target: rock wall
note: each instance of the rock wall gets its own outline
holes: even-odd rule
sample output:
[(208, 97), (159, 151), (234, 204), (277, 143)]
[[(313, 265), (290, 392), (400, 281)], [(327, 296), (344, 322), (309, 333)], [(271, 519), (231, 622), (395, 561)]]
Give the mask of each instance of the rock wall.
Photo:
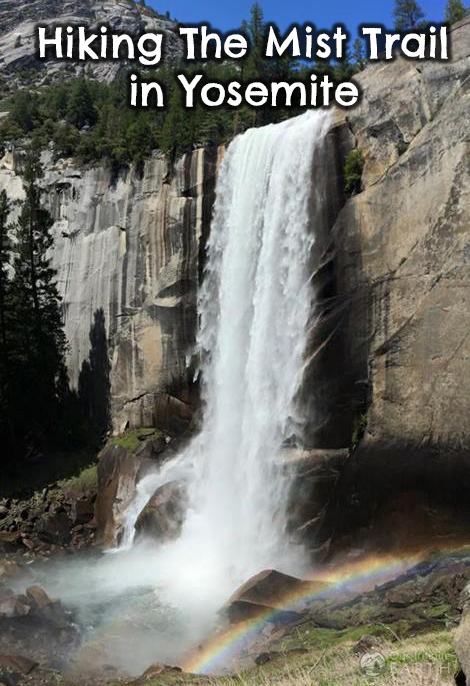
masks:
[(416, 536), (438, 536), (449, 525), (449, 511), (457, 517), (466, 509), (470, 484), (470, 313), (469, 269), (470, 251), (470, 97), (468, 88), (470, 69), (470, 19), (465, 19), (451, 30), (452, 58), (449, 62), (413, 62), (402, 59), (369, 67), (358, 78), (365, 95), (357, 108), (339, 115), (336, 131), (340, 148), (359, 147), (365, 156), (363, 191), (345, 203), (331, 232), (330, 257), (331, 277), (329, 298), (324, 303), (324, 310), (331, 319), (326, 347), (339, 346), (344, 356), (328, 368), (333, 389), (340, 389), (328, 418), (329, 430), (319, 447), (339, 447), (334, 428), (342, 425), (345, 411), (368, 416), (365, 436), (351, 455), (332, 501), (329, 524), (338, 539), (367, 535), (375, 550), (413, 538), (405, 512), (413, 518)]
[[(191, 419), (191, 404), (194, 399), (190, 361), (196, 328), (196, 300), (205, 238), (209, 227), (218, 151), (201, 149), (180, 159), (172, 171), (163, 156), (155, 155), (146, 163), (142, 173), (132, 170), (115, 175), (106, 168), (81, 169), (68, 161), (45, 159), (45, 202), (55, 219), (53, 265), (58, 273), (58, 284), (63, 298), (65, 329), (69, 345), (68, 367), (72, 386), (78, 387), (82, 368), (92, 346), (108, 347), (93, 352), (109, 362), (113, 427), (118, 432), (126, 426), (159, 426), (167, 431), (177, 433)], [(22, 184), (15, 171), (18, 165), (14, 154), (8, 153), (0, 163), (0, 186), (13, 198), (22, 196)]]

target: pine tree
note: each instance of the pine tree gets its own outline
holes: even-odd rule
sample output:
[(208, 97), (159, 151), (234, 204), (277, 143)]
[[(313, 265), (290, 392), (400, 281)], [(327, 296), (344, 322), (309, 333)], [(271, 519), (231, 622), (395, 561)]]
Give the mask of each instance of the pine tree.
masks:
[(8, 272), (10, 261), (11, 242), (8, 233), (9, 227), (8, 222), (11, 206), (5, 191), (0, 192), (0, 330), (0, 345), (1, 349), (0, 358), (0, 407), (1, 411), (0, 430), (5, 433), (9, 428), (9, 380), (9, 366), (8, 343), (7, 320), (7, 304), (9, 292), (9, 279)]
[(263, 10), (260, 3), (256, 2), (251, 6), (250, 13), (250, 20), (242, 22), (242, 30), (247, 36), (251, 44), (251, 48), (244, 69), (244, 76), (248, 79), (262, 79), (267, 76), (266, 71), (268, 66), (267, 61), (263, 59), (263, 50), (266, 27)]
[(37, 97), (36, 95), (25, 90), (20, 90), (15, 93), (10, 110), (10, 119), (20, 128), (23, 133), (28, 133), (33, 130), (38, 120)]
[(87, 125), (91, 126), (97, 121), (97, 116), (89, 86), (86, 80), (82, 79), (77, 79), (73, 84), (70, 91), (67, 108), (67, 114), (66, 118), (69, 123), (81, 128)]
[(183, 104), (182, 95), (178, 88), (174, 88), (171, 94), (168, 110), (160, 136), (160, 145), (163, 151), (169, 154), (171, 161), (174, 161), (178, 155), (190, 150), (195, 141), (196, 133), (200, 120), (200, 108), (197, 106), (190, 110), (186, 110)]
[(448, 24), (453, 24), (463, 19), (468, 14), (468, 10), (465, 6), (461, 0), (448, 0), (445, 11), (445, 19)]
[(14, 315), (11, 326), (11, 336), (14, 347), (10, 345), (10, 360), (13, 373), (14, 385), (9, 389), (17, 432), (22, 423), (27, 416), (34, 442), (43, 438), (53, 429), (59, 399), (59, 384), (64, 375), (66, 343), (62, 322), (60, 299), (56, 283), (56, 271), (51, 267), (48, 252), (53, 242), (51, 228), (53, 223), (50, 215), (41, 205), (41, 192), (39, 181), (43, 175), (38, 153), (31, 150), (26, 155), (22, 173), (25, 196), (17, 222), (14, 226), (15, 242), (14, 276), (11, 283), (11, 305)]
[(364, 44), (360, 38), (356, 38), (354, 42), (353, 42), (351, 58), (355, 65), (356, 71), (361, 71), (364, 67), (366, 63), (365, 56)]
[(395, 29), (398, 31), (412, 31), (422, 27), (425, 15), (422, 9), (415, 0), (396, 0), (393, 13), (395, 25)]

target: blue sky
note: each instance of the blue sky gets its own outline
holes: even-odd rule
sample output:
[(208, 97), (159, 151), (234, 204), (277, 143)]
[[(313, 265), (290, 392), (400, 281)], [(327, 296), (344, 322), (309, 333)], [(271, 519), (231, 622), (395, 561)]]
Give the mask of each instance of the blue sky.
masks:
[[(329, 29), (335, 23), (344, 23), (352, 34), (356, 35), (357, 25), (364, 23), (381, 23), (393, 29), (392, 16), (393, 0), (324, 0), (320, 2), (313, 0), (261, 0), (266, 20), (275, 22), (281, 29), (285, 29), (294, 22), (302, 24), (307, 21), (311, 22), (319, 28)], [(225, 32), (239, 27), (242, 19), (248, 17), (252, 0), (147, 0), (147, 4), (152, 6), (162, 13), (169, 10), (172, 17), (183, 23), (197, 23), (207, 20), (215, 28)], [(430, 21), (442, 21), (446, 0), (422, 0), (420, 4)]]

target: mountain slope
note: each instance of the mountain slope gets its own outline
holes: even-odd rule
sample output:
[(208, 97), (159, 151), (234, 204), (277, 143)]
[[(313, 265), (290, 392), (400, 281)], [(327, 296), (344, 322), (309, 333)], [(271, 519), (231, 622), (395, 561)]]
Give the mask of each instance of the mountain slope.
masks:
[(183, 55), (183, 45), (176, 31), (177, 24), (165, 16), (161, 16), (154, 11), (129, 0), (66, 0), (62, 3), (58, 0), (22, 0), (18, 3), (7, 0), (0, 0), (0, 77), (3, 83), (3, 89), (11, 90), (18, 85), (31, 85), (36, 87), (64, 77), (70, 78), (75, 75), (83, 75), (103, 81), (111, 82), (125, 65), (120, 62), (59, 62), (51, 60), (44, 62), (37, 60), (37, 34), (36, 27), (38, 23), (54, 25), (85, 24), (92, 29), (104, 23), (114, 30), (137, 36), (145, 32), (165, 32), (165, 58), (167, 62), (175, 62)]

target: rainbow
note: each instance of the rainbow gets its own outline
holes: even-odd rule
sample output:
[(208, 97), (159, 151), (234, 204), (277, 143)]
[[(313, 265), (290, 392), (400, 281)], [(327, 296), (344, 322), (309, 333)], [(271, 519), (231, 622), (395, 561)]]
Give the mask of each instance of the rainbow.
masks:
[[(182, 665), (184, 671), (191, 673), (213, 675), (230, 672), (231, 665), (253, 642), (267, 624), (282, 620), (282, 611), (305, 609), (315, 601), (339, 595), (344, 592), (356, 591), (360, 593), (398, 577), (418, 564), (430, 559), (423, 554), (411, 554), (397, 557), (385, 556), (374, 556), (351, 562), (347, 562), (322, 572), (321, 580), (328, 583), (328, 587), (317, 583), (317, 588), (313, 592), (303, 589), (288, 593), (276, 602), (277, 609), (268, 608), (259, 612), (254, 618), (238, 622), (227, 629), (218, 633), (186, 658)], [(443, 551), (433, 556), (433, 560), (440, 557), (446, 557), (452, 551)]]

